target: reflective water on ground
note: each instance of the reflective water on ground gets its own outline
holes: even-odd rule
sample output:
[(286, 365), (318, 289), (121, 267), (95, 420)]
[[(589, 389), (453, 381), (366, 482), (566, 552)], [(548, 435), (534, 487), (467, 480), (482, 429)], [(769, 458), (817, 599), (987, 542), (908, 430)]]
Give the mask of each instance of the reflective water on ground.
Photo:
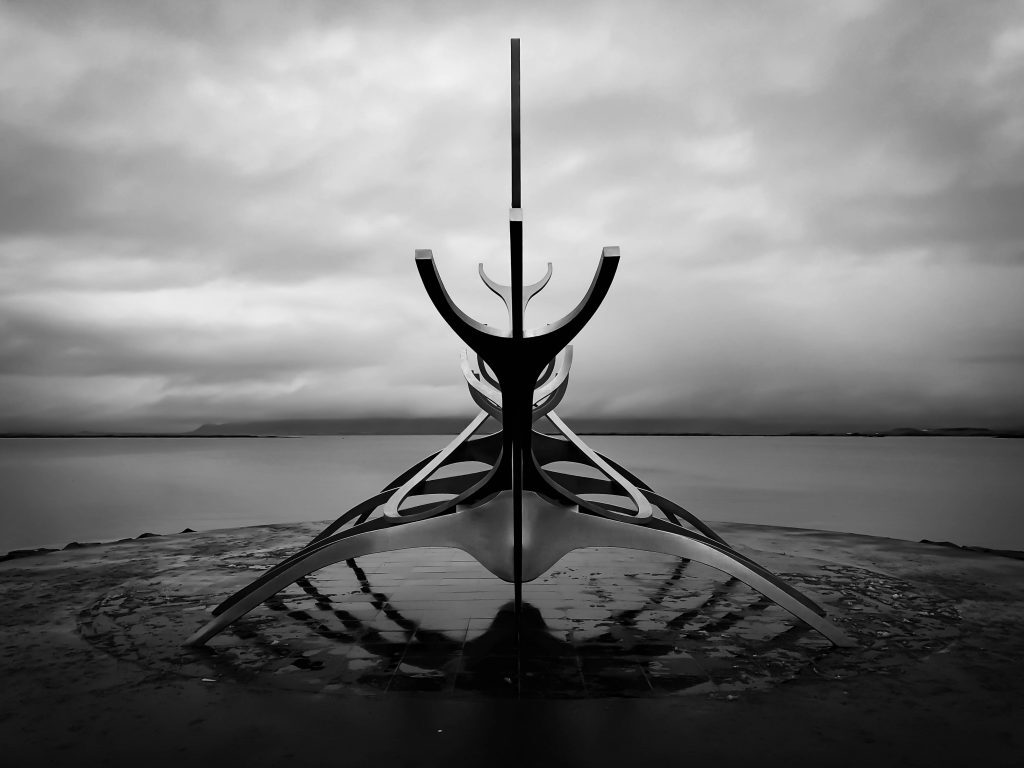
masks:
[(205, 611), (225, 596), (224, 579), (237, 588), (285, 553), (273, 551), (239, 552), (204, 567), (216, 571), (219, 590), (211, 594), (209, 579), (194, 581), (184, 572), (131, 581), (104, 595), (79, 617), (82, 635), (117, 657), (156, 670), (216, 681), (345, 695), (396, 695), (579, 698), (707, 695), (726, 698), (803, 677), (837, 677), (891, 671), (941, 649), (957, 637), (958, 616), (950, 600), (872, 571), (802, 558), (763, 554), (758, 558), (822, 604), (859, 643), (856, 649), (834, 649), (823, 637), (745, 585), (707, 566), (677, 558), (619, 549), (591, 549), (574, 551), (540, 579), (525, 586), (518, 646), (511, 585), (494, 578), (466, 554), (450, 549), (420, 549), (361, 558), (320, 570), (276, 595), (200, 650), (182, 649), (179, 643), (209, 616)]

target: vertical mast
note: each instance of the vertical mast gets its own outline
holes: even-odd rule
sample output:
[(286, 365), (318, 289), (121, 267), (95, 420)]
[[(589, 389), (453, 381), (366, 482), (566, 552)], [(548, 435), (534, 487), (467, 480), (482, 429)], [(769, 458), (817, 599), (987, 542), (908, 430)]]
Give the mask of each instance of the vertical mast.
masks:
[[(514, 37), (511, 41), (511, 95), (512, 195), (510, 217), (511, 297), (512, 342), (523, 339), (523, 288), (520, 131), (520, 40)], [(523, 551), (522, 530), (523, 508), (523, 472), (525, 455), (529, 450), (529, 442), (532, 423), (528, 412), (516, 415), (517, 419), (525, 419), (525, 424), (504, 422), (503, 428), (506, 432), (506, 443), (511, 449), (513, 505), (513, 546), (515, 641), (518, 658), (521, 651), (522, 571)], [(503, 414), (515, 413), (504, 407), (504, 397), (516, 397), (516, 393), (509, 392), (503, 395)], [(532, 396), (533, 381), (526, 383)], [(527, 400), (527, 408), (532, 404), (532, 400)], [(514, 349), (513, 355), (520, 351)]]
[(520, 39), (514, 38), (511, 42), (511, 169), (512, 186), (510, 220), (510, 235), (512, 311), (512, 338), (523, 338), (523, 278), (522, 245), (520, 118)]

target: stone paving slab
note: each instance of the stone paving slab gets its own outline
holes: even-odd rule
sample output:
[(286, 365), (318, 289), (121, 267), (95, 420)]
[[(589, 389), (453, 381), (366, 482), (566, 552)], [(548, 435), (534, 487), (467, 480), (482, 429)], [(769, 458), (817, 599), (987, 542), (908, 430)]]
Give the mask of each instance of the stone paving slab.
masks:
[[(854, 649), (837, 649), (744, 585), (704, 566), (664, 556), (610, 549), (576, 551), (524, 589), (526, 629), (520, 655), (511, 639), (510, 587), (455, 550), (419, 550), (372, 556), (322, 570), (293, 585), (197, 652), (180, 646), (216, 603), (313, 536), (323, 525), (302, 523), (154, 538), (0, 562), (0, 673), (0, 742), (21, 764), (79, 764), (91, 755), (112, 764), (178, 762), (183, 756), (212, 761), (233, 740), (249, 766), (311, 760), (343, 736), (346, 755), (411, 760), (429, 754), (453, 759), (488, 753), (492, 763), (538, 747), (532, 735), (562, 723), (554, 750), (564, 764), (612, 764), (626, 742), (648, 755), (673, 755), (676, 737), (697, 738), (685, 754), (756, 759), (763, 740), (787, 739), (789, 754), (863, 756), (880, 765), (985, 757), (986, 764), (1020, 764), (1024, 682), (1024, 563), (990, 555), (874, 537), (734, 524), (716, 526), (729, 541), (821, 602), (839, 625), (859, 642)], [(489, 753), (486, 739), (504, 738), (510, 749)]]

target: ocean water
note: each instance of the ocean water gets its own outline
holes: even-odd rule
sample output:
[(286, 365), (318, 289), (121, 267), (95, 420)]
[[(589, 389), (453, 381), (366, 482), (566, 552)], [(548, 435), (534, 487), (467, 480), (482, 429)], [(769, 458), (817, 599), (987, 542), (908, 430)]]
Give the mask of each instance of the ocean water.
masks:
[[(164, 439), (154, 438), (0, 439), (0, 553), (13, 549), (132, 537), (144, 532), (169, 533), (281, 522), (332, 519), (378, 490), (416, 460), (444, 446), (450, 438), (437, 436), (354, 436), (263, 439)], [(658, 491), (708, 521), (723, 520), (844, 531), (915, 540), (923, 538), (1007, 549), (1024, 549), (1024, 440), (973, 438), (724, 437), (588, 436), (586, 442), (629, 468)]]

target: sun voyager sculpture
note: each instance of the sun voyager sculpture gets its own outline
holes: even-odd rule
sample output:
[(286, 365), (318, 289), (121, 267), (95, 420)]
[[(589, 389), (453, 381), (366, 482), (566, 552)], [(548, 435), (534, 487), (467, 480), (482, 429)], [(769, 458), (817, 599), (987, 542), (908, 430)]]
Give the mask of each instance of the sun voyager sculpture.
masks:
[[(750, 586), (838, 645), (851, 645), (850, 638), (826, 618), (821, 606), (730, 545), (704, 522), (657, 492), (613, 460), (589, 448), (553, 411), (566, 393), (572, 359), (571, 342), (593, 315), (607, 294), (619, 262), (619, 248), (605, 246), (588, 292), (562, 320), (531, 330), (523, 325), (529, 301), (545, 287), (553, 272), (549, 263), (544, 277), (533, 285), (523, 286), (520, 156), (519, 39), (512, 39), (512, 195), (510, 216), (511, 286), (497, 284), (478, 267), (483, 282), (505, 302), (510, 326), (504, 331), (478, 323), (457, 307), (448, 295), (429, 250), (417, 250), (414, 263), (434, 308), (467, 346), (461, 368), (479, 413), (449, 445), (406, 470), (379, 493), (342, 514), (305, 546), (217, 605), (212, 618), (185, 642), (198, 647), (288, 585), (328, 565), (371, 554), (412, 548), (456, 548), (470, 554), (494, 575), (513, 584), (517, 619), (522, 605), (522, 584), (536, 579), (574, 549), (594, 547), (626, 548), (668, 554), (710, 565)], [(596, 470), (600, 477), (549, 468), (562, 461)], [(482, 462), (487, 470), (437, 473), (443, 468), (466, 462)], [(501, 425), (497, 432), (477, 435), (489, 416)], [(543, 417), (560, 433), (555, 437), (534, 428)], [(415, 503), (416, 496), (447, 495), (447, 500)], [(595, 495), (616, 497), (617, 503), (584, 498)]]

